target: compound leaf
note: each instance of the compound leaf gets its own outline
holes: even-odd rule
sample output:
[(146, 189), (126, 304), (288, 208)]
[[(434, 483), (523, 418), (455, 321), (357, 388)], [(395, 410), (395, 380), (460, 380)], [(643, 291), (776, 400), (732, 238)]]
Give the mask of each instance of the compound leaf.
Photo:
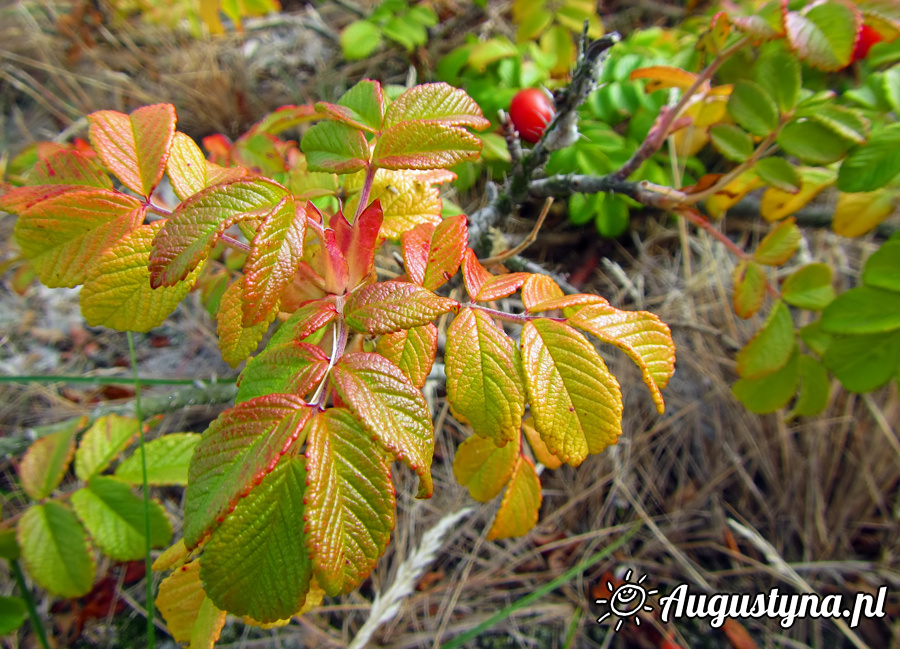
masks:
[(243, 279), (238, 279), (227, 288), (221, 299), (217, 316), (217, 333), (219, 340), (219, 345), (223, 359), (235, 368), (255, 350), (269, 326), (279, 312), (275, 308), (269, 312), (265, 320), (249, 327), (245, 327), (242, 322), (243, 314)]
[(379, 338), (376, 347), (376, 352), (386, 358), (400, 369), (415, 387), (422, 389), (431, 371), (437, 350), (438, 336), (438, 329), (432, 322), (425, 325), (384, 335)]
[(386, 130), (378, 139), (373, 154), (373, 164), (383, 169), (414, 169), (423, 170), (447, 168), (464, 161), (477, 158), (482, 148), (481, 140), (464, 129), (459, 127), (448, 126), (439, 121), (403, 121)]
[[(79, 489), (71, 497), (73, 507), (98, 547), (108, 556), (119, 561), (130, 561), (142, 558), (146, 550), (145, 521), (145, 504), (143, 499), (133, 494), (129, 485), (115, 478), (103, 476), (95, 476), (90, 479), (86, 488)], [(151, 500), (147, 514), (150, 518), (150, 546), (156, 548), (167, 546), (172, 539), (172, 528), (163, 508), (157, 503)]]
[[(187, 485), (189, 464), (202, 435), (191, 433), (169, 433), (143, 445), (146, 458), (147, 482), (151, 485), (179, 485), (183, 486)], [(115, 471), (115, 477), (133, 485), (143, 484), (142, 456), (139, 450), (118, 465)]]
[(356, 128), (345, 123), (326, 121), (314, 125), (307, 130), (300, 145), (306, 158), (309, 171), (328, 172), (343, 174), (351, 173), (365, 168), (369, 161), (369, 146), (362, 132)]
[(186, 546), (193, 548), (228, 515), (239, 499), (251, 490), (265, 475), (273, 470), (278, 460), (290, 447), (299, 436), (311, 413), (311, 408), (299, 398), (288, 394), (264, 395), (238, 404), (218, 417), (204, 433), (191, 461), (185, 504), (184, 538)]
[(395, 498), (390, 469), (372, 437), (346, 409), (332, 408), (315, 415), (311, 422), (306, 449), (308, 480), (305, 511), (307, 546), (317, 581), (329, 596), (351, 591), (368, 576), (385, 549), (394, 525)]
[(345, 320), (350, 327), (359, 332), (379, 335), (391, 333), (428, 324), (444, 313), (458, 307), (458, 303), (453, 300), (439, 296), (424, 288), (411, 283), (397, 280), (391, 280), (364, 286), (351, 294), (344, 308)]
[(488, 128), (490, 123), (484, 116), (478, 104), (464, 91), (453, 87), (445, 82), (420, 84), (406, 91), (390, 105), (384, 119), (384, 127), (388, 129), (401, 123), (405, 122), (422, 120), (455, 127), (466, 126), (481, 130)]
[(767, 280), (765, 269), (755, 260), (741, 260), (735, 267), (733, 277), (734, 290), (733, 297), (733, 307), (735, 312), (739, 317), (747, 319), (757, 312), (761, 306), (765, 295)]
[(445, 356), (447, 383), (447, 397), (454, 415), (461, 421), (469, 424), (478, 435), (492, 438), (500, 445), (518, 437), (525, 404), (525, 390), (522, 381), (521, 359), (513, 341), (484, 312), (468, 308), (462, 310), (454, 319), (447, 333), (447, 350)]
[(542, 500), (541, 485), (533, 464), (528, 458), (520, 455), (506, 491), (492, 525), (487, 535), (487, 541), (520, 536), (529, 532), (537, 523)]
[(290, 617), (302, 607), (309, 588), (311, 565), (305, 548), (304, 519), (304, 500), (306, 476), (303, 458), (286, 455), (247, 496), (239, 501), (233, 512), (218, 528), (204, 547), (200, 571), (204, 589), (216, 607), (236, 615), (245, 615), (263, 623), (275, 622)]
[(741, 377), (747, 379), (759, 379), (774, 373), (783, 367), (791, 357), (796, 347), (793, 322), (789, 308), (782, 302), (778, 302), (767, 319), (763, 327), (737, 354), (737, 368)]
[(784, 263), (793, 256), (799, 246), (802, 236), (794, 218), (789, 218), (780, 222), (763, 238), (754, 254), (754, 258), (758, 263), (771, 266), (777, 266)]
[(23, 515), (17, 525), (17, 540), (21, 550), (21, 555), (30, 575), (41, 587), (58, 596), (70, 598), (79, 597), (89, 592), (93, 584), (96, 569), (92, 555), (88, 548), (84, 530), (74, 513), (68, 508), (54, 501), (31, 506)]
[(36, 500), (48, 497), (61, 481), (75, 453), (75, 434), (87, 424), (87, 417), (81, 417), (64, 422), (61, 429), (38, 439), (27, 450), (19, 467), (20, 480), (25, 493), (31, 498)]
[(78, 446), (75, 456), (75, 472), (77, 477), (84, 481), (104, 471), (109, 465), (133, 440), (139, 434), (139, 425), (137, 419), (130, 417), (125, 417), (115, 414), (110, 414), (97, 419), (83, 435)]
[(547, 319), (527, 321), (521, 332), (521, 348), (526, 390), (536, 428), (552, 453), (573, 466), (577, 466), (590, 454), (600, 452), (609, 445), (616, 443), (621, 431), (622, 403), (619, 385), (594, 347), (578, 332), (566, 325)]
[(397, 458), (416, 472), (420, 480), (418, 497), (430, 497), (433, 488), (430, 470), (434, 448), (434, 433), (432, 420), (423, 396), (409, 381), (399, 368), (383, 357), (373, 353), (358, 352), (343, 355), (333, 367), (332, 380), (341, 399), (363, 424), (370, 434)]
[(453, 464), (453, 472), (459, 484), (466, 487), (473, 499), (479, 502), (488, 502), (497, 496), (513, 475), (520, 453), (519, 437), (499, 448), (493, 439), (475, 435), (466, 439), (457, 449)]

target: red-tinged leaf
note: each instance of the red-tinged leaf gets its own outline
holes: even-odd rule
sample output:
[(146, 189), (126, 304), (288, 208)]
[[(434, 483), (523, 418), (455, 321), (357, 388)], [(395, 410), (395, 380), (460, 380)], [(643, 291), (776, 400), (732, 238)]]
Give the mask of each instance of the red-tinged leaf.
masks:
[(796, 347), (796, 341), (793, 320), (787, 306), (779, 300), (763, 327), (737, 354), (737, 370), (743, 379), (760, 379), (775, 373), (788, 363)]
[(599, 296), (588, 294), (573, 294), (549, 299), (538, 303), (526, 309), (529, 314), (533, 313), (556, 310), (558, 309), (562, 310), (591, 305), (607, 305), (608, 301)]
[(83, 282), (91, 265), (99, 254), (110, 247), (143, 221), (144, 209), (136, 198), (114, 191), (90, 188), (80, 188), (40, 202), (21, 212), (15, 226), (15, 236), (25, 257), (29, 259), (42, 282), (49, 287), (73, 287)]
[(546, 444), (534, 427), (534, 422), (530, 416), (522, 422), (522, 430), (526, 438), (536, 460), (549, 469), (556, 469), (562, 466), (562, 461), (555, 455), (550, 452)]
[(281, 298), (281, 311), (292, 312), (306, 303), (312, 301), (320, 300), (328, 295), (325, 289), (325, 281), (307, 262), (303, 261), (298, 264), (296, 274), (291, 283), (285, 290)]
[(210, 187), (198, 193), (181, 203), (156, 237), (149, 265), (153, 287), (171, 286), (183, 279), (207, 257), (218, 237), (230, 226), (240, 220), (266, 217), (288, 193), (286, 189), (273, 181), (260, 178), (238, 180), (230, 183)]
[(245, 327), (252, 326), (268, 320), (271, 313), (277, 311), (282, 293), (293, 279), (304, 252), (304, 239), (306, 227), (306, 213), (304, 208), (291, 199), (285, 198), (263, 219), (251, 244), (251, 249), (244, 268), (242, 319)]
[(261, 623), (272, 623), (289, 618), (303, 607), (310, 586), (311, 566), (306, 549), (306, 539), (303, 530), (305, 487), (307, 479), (303, 458), (291, 454), (282, 458), (269, 474), (264, 476), (260, 484), (238, 502), (233, 513), (214, 532), (204, 548), (201, 564), (200, 576), (208, 596), (217, 607), (236, 615), (246, 615)]
[(385, 101), (383, 92), (380, 82), (364, 79), (350, 89), (334, 104), (322, 102), (316, 104), (316, 110), (352, 127), (374, 133), (381, 130), (384, 117), (384, 107)]
[(403, 253), (406, 268), (411, 280), (430, 290), (435, 290), (453, 277), (462, 263), (467, 241), (466, 216), (461, 214), (454, 217), (448, 217), (435, 226), (428, 224), (422, 224), (404, 234), (402, 238)]
[(493, 523), (486, 537), (489, 541), (526, 535), (537, 524), (542, 499), (541, 484), (531, 460), (520, 455)]
[(300, 124), (322, 118), (313, 105), (285, 105), (268, 114), (258, 122), (251, 127), (250, 131), (254, 133), (266, 133), (270, 135), (277, 135)]
[(90, 142), (107, 168), (127, 187), (147, 199), (159, 182), (165, 170), (175, 130), (176, 114), (172, 104), (157, 104), (140, 108), (128, 115), (114, 111), (98, 111), (88, 116)]
[(520, 288), (529, 276), (528, 273), (517, 272), (501, 275), (492, 276), (489, 280), (484, 283), (475, 298), (476, 301), (480, 301), (487, 302), (497, 300), (509, 296)]
[(436, 225), (429, 223), (423, 223), (401, 234), (401, 246), (405, 269), (409, 280), (416, 284), (423, 285), (434, 232)]
[(333, 369), (332, 380), (341, 399), (363, 424), (373, 438), (377, 440), (396, 457), (416, 472), (420, 480), (418, 498), (431, 497), (433, 487), (430, 469), (434, 448), (434, 432), (431, 417), (423, 396), (397, 367), (378, 354), (359, 352), (347, 354), (340, 358)]
[(324, 290), (329, 293), (338, 295), (343, 294), (348, 287), (349, 279), (349, 268), (334, 231), (329, 228), (324, 230), (324, 245), (320, 259), (323, 263), (323, 274)]
[(664, 402), (660, 390), (665, 387), (674, 373), (675, 347), (669, 327), (654, 314), (643, 311), (621, 311), (607, 304), (584, 306), (568, 320), (570, 324), (590, 333), (603, 342), (614, 345), (626, 353), (641, 369), (643, 380), (650, 390), (659, 413), (664, 413)]
[(87, 424), (87, 417), (81, 417), (66, 422), (60, 430), (40, 438), (30, 445), (19, 466), (19, 475), (23, 490), (31, 498), (35, 500), (47, 498), (61, 481), (75, 453), (75, 434)]
[(293, 395), (275, 394), (260, 397), (241, 403), (219, 416), (204, 433), (191, 461), (185, 504), (184, 539), (188, 548), (194, 548), (232, 511), (237, 501), (257, 485), (265, 475), (273, 470), (279, 459), (298, 438), (313, 410), (303, 401)]
[(28, 185), (54, 185), (85, 186), (103, 189), (113, 189), (112, 182), (108, 175), (91, 159), (76, 150), (62, 150), (45, 159), (40, 160), (28, 175)]
[(482, 148), (481, 140), (462, 128), (446, 126), (439, 122), (425, 121), (402, 122), (386, 130), (378, 139), (373, 154), (373, 164), (380, 168), (389, 169), (412, 169), (425, 170), (451, 167), (463, 161), (477, 158)]
[(453, 464), (454, 475), (461, 486), (465, 486), (473, 499), (482, 503), (490, 501), (497, 496), (508, 483), (516, 467), (520, 453), (519, 437), (517, 436), (509, 443), (499, 448), (493, 440), (475, 435), (466, 439), (457, 449)]
[(552, 453), (568, 464), (576, 467), (590, 454), (599, 453), (609, 445), (616, 443), (621, 431), (622, 403), (619, 385), (594, 347), (579, 333), (566, 325), (547, 319), (530, 320), (523, 326), (520, 343), (526, 390), (536, 428)]
[(175, 193), (180, 199), (184, 200), (210, 185), (208, 171), (208, 163), (198, 145), (190, 137), (183, 133), (175, 132), (169, 158), (167, 162), (166, 170)]
[(162, 220), (150, 224), (138, 226), (101, 254), (89, 268), (80, 296), (80, 304), (83, 315), (90, 326), (105, 326), (113, 329), (146, 332), (162, 324), (192, 288), (203, 267), (199, 266), (183, 281), (169, 287), (151, 288), (148, 266), (153, 240), (163, 225)]
[(461, 421), (469, 424), (478, 435), (491, 438), (500, 446), (518, 437), (525, 404), (525, 391), (522, 379), (521, 359), (512, 339), (483, 312), (472, 309), (463, 309), (454, 319), (448, 331), (445, 359), (447, 382), (447, 397), (454, 416)]
[(522, 287), (522, 299), (527, 311), (532, 312), (534, 308), (542, 303), (565, 297), (563, 292), (556, 282), (551, 278), (545, 275), (535, 274), (531, 274), (526, 280)]
[(753, 15), (742, 17), (732, 17), (731, 20), (735, 27), (747, 34), (756, 42), (766, 41), (784, 37), (785, 29), (781, 7), (781, 0), (772, 0), (755, 10)]
[(741, 260), (735, 268), (733, 278), (734, 289), (733, 300), (734, 311), (739, 317), (747, 319), (757, 312), (762, 305), (766, 290), (767, 281), (765, 269), (758, 263), (752, 260)]
[(334, 231), (337, 242), (347, 262), (349, 274), (348, 285), (352, 287), (358, 286), (363, 280), (370, 276), (374, 268), (374, 258), (383, 219), (383, 214), (380, 203), (377, 199), (367, 206), (350, 226), (342, 212), (338, 212), (331, 218), (330, 225)]
[(0, 210), (13, 214), (19, 214), (40, 203), (57, 197), (61, 195), (82, 190), (85, 186), (77, 185), (37, 185), (12, 188), (0, 197)]
[(386, 548), (394, 525), (395, 499), (390, 469), (370, 435), (346, 409), (333, 408), (314, 415), (308, 434), (306, 456), (308, 473), (305, 514), (307, 545), (316, 579), (328, 595), (333, 596), (352, 591), (369, 575)]
[(221, 299), (217, 316), (217, 333), (219, 340), (219, 345), (223, 359), (233, 367), (237, 366), (256, 350), (258, 345), (269, 326), (278, 314), (277, 308), (269, 311), (265, 320), (249, 327), (244, 326), (242, 320), (243, 311), (242, 307), (243, 279), (238, 279), (227, 288)]
[(242, 167), (223, 167), (211, 162), (207, 161), (206, 164), (207, 187), (228, 183), (238, 180), (248, 175), (249, 171)]
[(369, 146), (362, 132), (347, 124), (329, 121), (316, 124), (309, 128), (303, 137), (301, 147), (306, 158), (309, 171), (328, 172), (343, 174), (351, 173), (365, 168), (369, 160)]
[(649, 80), (645, 87), (647, 93), (651, 93), (659, 89), (678, 88), (685, 90), (691, 86), (696, 80), (698, 75), (673, 66), (658, 65), (634, 69), (629, 76), (632, 81), (642, 79)]
[(791, 217), (780, 222), (763, 238), (754, 254), (754, 258), (758, 263), (771, 266), (778, 266), (788, 261), (798, 249), (802, 236), (800, 230), (797, 226), (795, 218)]
[(275, 344), (271, 341), (262, 352), (251, 360), (240, 376), (238, 393), (235, 399), (237, 404), (266, 394), (285, 393), (303, 397), (316, 388), (324, 378), (328, 367), (328, 358), (318, 346), (287, 338)]
[(856, 40), (862, 24), (862, 15), (858, 8), (849, 1), (841, 0), (824, 0), (806, 6), (800, 11), (784, 11), (784, 22), (789, 42), (799, 58), (811, 66), (822, 70), (831, 71), (842, 69), (851, 62)]
[(475, 101), (462, 90), (454, 88), (446, 82), (420, 84), (406, 91), (391, 104), (384, 119), (384, 128), (390, 128), (403, 122), (425, 120), (451, 126), (466, 126), (481, 130), (488, 128), (490, 124)]
[(424, 385), (431, 371), (437, 349), (438, 333), (437, 327), (432, 323), (384, 335), (379, 338), (375, 351), (386, 358), (400, 369), (407, 377), (414, 386), (421, 389)]
[(345, 320), (350, 327), (359, 332), (379, 335), (391, 333), (424, 325), (434, 321), (437, 317), (459, 307), (458, 303), (453, 300), (439, 296), (417, 285), (397, 280), (392, 280), (364, 286), (350, 295), (344, 308)]
[(474, 251), (468, 248), (465, 251), (462, 263), (462, 268), (463, 276), (468, 295), (474, 301), (481, 289), (493, 276), (480, 264)]

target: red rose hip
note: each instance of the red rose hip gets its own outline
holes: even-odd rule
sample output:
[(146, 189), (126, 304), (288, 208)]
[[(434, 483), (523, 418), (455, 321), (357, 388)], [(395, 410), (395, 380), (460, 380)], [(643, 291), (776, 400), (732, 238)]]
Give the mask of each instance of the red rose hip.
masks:
[(873, 28), (867, 24), (863, 24), (858, 35), (855, 45), (852, 57), (853, 62), (866, 58), (871, 47), (877, 43), (883, 41), (883, 36)]
[(531, 143), (537, 143), (555, 114), (555, 109), (551, 100), (544, 91), (537, 88), (527, 88), (518, 92), (512, 100), (509, 111), (512, 122), (522, 140)]

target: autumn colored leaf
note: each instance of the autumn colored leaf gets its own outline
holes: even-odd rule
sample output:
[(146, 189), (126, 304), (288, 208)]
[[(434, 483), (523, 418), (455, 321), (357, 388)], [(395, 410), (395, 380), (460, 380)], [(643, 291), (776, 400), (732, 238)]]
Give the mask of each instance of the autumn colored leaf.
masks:
[(334, 233), (337, 244), (346, 259), (348, 271), (348, 286), (355, 287), (372, 274), (374, 266), (374, 259), (383, 220), (383, 213), (380, 202), (376, 197), (355, 219), (352, 225), (348, 223), (342, 212), (336, 213), (329, 222)]
[(439, 316), (458, 307), (458, 303), (453, 300), (439, 296), (426, 289), (411, 283), (397, 280), (391, 280), (364, 286), (352, 293), (344, 306), (344, 315), (347, 325), (358, 332), (380, 335), (429, 324)]
[(739, 317), (747, 319), (757, 312), (762, 305), (766, 290), (767, 280), (765, 269), (757, 262), (752, 260), (741, 260), (735, 267), (733, 277), (734, 288), (733, 299), (733, 307), (735, 312)]
[(477, 158), (482, 148), (481, 140), (462, 128), (447, 126), (441, 121), (403, 121), (389, 128), (379, 137), (372, 155), (372, 163), (382, 169), (417, 169), (422, 170), (447, 168), (464, 161)]
[(462, 264), (464, 280), (468, 294), (473, 301), (492, 301), (507, 297), (520, 288), (528, 277), (529, 273), (511, 273), (503, 275), (493, 275), (480, 264), (473, 250), (466, 249)]
[(394, 523), (395, 499), (391, 473), (370, 433), (364, 429), (348, 410), (333, 408), (316, 414), (311, 421), (307, 441), (306, 457), (308, 474), (305, 512), (307, 545), (317, 581), (329, 596), (352, 591), (369, 575), (387, 546)]
[(247, 174), (247, 170), (242, 167), (222, 167), (206, 160), (199, 146), (188, 136), (180, 132), (175, 132), (166, 168), (173, 190), (180, 200), (185, 200), (197, 193), (210, 186), (237, 180)]
[(157, 104), (139, 108), (129, 115), (109, 110), (95, 112), (88, 116), (89, 136), (92, 146), (106, 167), (128, 188), (148, 199), (164, 174), (175, 131), (176, 114), (172, 104)]
[(685, 90), (694, 83), (698, 75), (673, 66), (657, 65), (636, 69), (631, 72), (630, 77), (631, 81), (642, 79), (649, 80), (644, 89), (648, 94), (660, 89), (677, 88)]
[(518, 437), (525, 404), (525, 391), (522, 379), (521, 360), (513, 340), (482, 311), (465, 308), (455, 317), (447, 333), (447, 350), (445, 361), (447, 380), (447, 397), (454, 415), (464, 423), (468, 423), (479, 436), (492, 438), (500, 445)]
[(589, 454), (598, 453), (611, 444), (616, 443), (621, 431), (622, 403), (619, 385), (594, 347), (580, 334), (569, 326), (547, 319), (537, 319), (526, 322), (521, 333), (521, 348), (526, 390), (536, 428), (550, 451), (571, 466), (578, 466)]
[(706, 212), (714, 219), (720, 218), (732, 207), (736, 204), (750, 192), (764, 185), (764, 183), (752, 168), (742, 173), (714, 195), (708, 198), (705, 204)]
[(675, 355), (675, 346), (668, 326), (654, 314), (643, 311), (621, 311), (607, 304), (587, 305), (568, 320), (571, 325), (590, 333), (603, 342), (614, 345), (627, 354), (641, 369), (643, 380), (650, 390), (659, 413), (664, 413), (664, 403), (660, 390), (665, 387), (674, 373)]
[(67, 185), (45, 184), (45, 185), (14, 187), (10, 189), (0, 197), (0, 210), (13, 214), (20, 214), (34, 206), (62, 195), (85, 189), (85, 186), (73, 185)]
[(249, 327), (243, 326), (242, 319), (243, 312), (242, 287), (243, 281), (239, 278), (227, 288), (221, 299), (217, 319), (217, 333), (219, 341), (219, 346), (223, 359), (233, 367), (237, 366), (256, 350), (263, 336), (278, 313), (277, 309), (271, 310), (264, 321)]
[(398, 368), (386, 359), (374, 353), (357, 352), (344, 355), (337, 362), (332, 371), (332, 381), (341, 399), (363, 424), (371, 436), (396, 457), (416, 472), (420, 480), (418, 497), (431, 497), (433, 487), (430, 469), (434, 447), (434, 433), (432, 420), (423, 396)]
[[(168, 433), (144, 444), (144, 454), (146, 458), (147, 483), (151, 485), (178, 485), (185, 486), (187, 482), (189, 465), (193, 453), (201, 438), (200, 434), (188, 433)], [(143, 483), (142, 455), (139, 449), (116, 467), (115, 477), (130, 484), (138, 485)]]
[(314, 125), (307, 130), (301, 142), (301, 148), (306, 157), (308, 168), (311, 171), (347, 174), (365, 168), (369, 161), (369, 146), (362, 132), (348, 124), (331, 121), (326, 121)]
[(536, 306), (544, 302), (564, 297), (564, 293), (555, 281), (546, 275), (532, 274), (526, 279), (522, 287), (522, 299), (527, 311), (531, 311)]
[(45, 185), (59, 185), (92, 187), (102, 189), (113, 189), (112, 181), (106, 173), (94, 161), (78, 151), (72, 150), (61, 150), (47, 158), (39, 160), (28, 176), (28, 185), (34, 186)]
[(832, 228), (835, 233), (847, 237), (858, 237), (870, 231), (894, 212), (894, 206), (899, 195), (894, 191), (887, 189), (881, 189), (876, 191), (856, 193), (847, 193), (839, 192), (832, 219)]
[(560, 297), (552, 297), (546, 300), (530, 306), (527, 311), (529, 313), (536, 313), (557, 310), (563, 310), (564, 312), (573, 311), (584, 306), (595, 305), (608, 305), (608, 301), (600, 296), (588, 294), (574, 294), (572, 295), (564, 295)]
[(342, 95), (336, 104), (321, 102), (317, 103), (315, 107), (317, 111), (354, 128), (376, 133), (381, 130), (384, 119), (384, 111), (385, 101), (383, 92), (380, 82), (364, 79), (355, 85)]
[(105, 326), (113, 329), (146, 332), (162, 324), (191, 289), (203, 267), (199, 265), (183, 280), (174, 285), (152, 289), (148, 266), (154, 238), (164, 225), (158, 221), (150, 224), (138, 226), (101, 254), (89, 268), (80, 295), (80, 303), (83, 316), (90, 326)]
[(741, 378), (752, 379), (762, 378), (775, 372), (783, 367), (791, 357), (796, 346), (793, 322), (789, 309), (783, 302), (777, 302), (762, 329), (737, 353), (737, 368)]
[(328, 366), (328, 358), (318, 346), (292, 339), (282, 339), (278, 342), (270, 341), (264, 350), (250, 361), (240, 376), (238, 393), (235, 399), (237, 404), (266, 394), (285, 393), (303, 397), (317, 387), (324, 377)]
[(219, 638), (228, 613), (216, 607), (208, 597), (204, 597), (201, 603), (191, 632), (190, 643), (191, 649), (213, 649)]
[(771, 0), (755, 10), (751, 16), (731, 17), (732, 23), (740, 30), (748, 34), (755, 42), (766, 41), (780, 38), (785, 35), (785, 30), (781, 8), (782, 0)]
[(533, 418), (529, 417), (522, 421), (522, 430), (534, 455), (535, 459), (549, 469), (555, 469), (562, 466), (562, 461), (555, 455), (550, 452), (546, 444), (534, 427)]
[(784, 24), (791, 47), (801, 59), (809, 65), (822, 70), (831, 71), (842, 69), (850, 64), (856, 40), (862, 23), (861, 11), (851, 3), (837, 0), (823, 0), (825, 1), (807, 5), (800, 11), (786, 11), (784, 15)]
[(26, 452), (19, 467), (19, 477), (25, 493), (34, 500), (46, 498), (60, 483), (75, 453), (75, 436), (87, 423), (87, 417), (79, 417), (63, 423), (60, 430), (44, 436), (33, 442)]
[(431, 371), (437, 350), (438, 336), (438, 329), (432, 322), (425, 325), (384, 335), (379, 338), (376, 347), (376, 352), (383, 356), (399, 368), (415, 387), (422, 389)]
[(49, 287), (73, 287), (84, 282), (90, 268), (99, 254), (112, 246), (144, 220), (144, 210), (139, 201), (131, 196), (107, 189), (79, 188), (38, 202), (21, 212), (14, 228), (15, 237), (25, 257), (29, 259), (40, 280)]
[(286, 189), (273, 181), (260, 178), (250, 178), (213, 186), (199, 192), (182, 202), (155, 237), (149, 265), (152, 287), (171, 286), (183, 279), (206, 258), (218, 238), (228, 227), (243, 219), (266, 217), (288, 193)]
[(798, 249), (802, 236), (794, 218), (789, 218), (780, 222), (763, 238), (754, 254), (754, 259), (761, 264), (772, 266), (778, 266), (788, 261)]
[(407, 90), (390, 105), (384, 118), (384, 127), (388, 129), (401, 123), (413, 121), (428, 121), (453, 127), (466, 126), (480, 130), (490, 127), (490, 122), (484, 118), (480, 107), (465, 91), (455, 88), (445, 82), (420, 84)]
[(800, 167), (798, 171), (802, 180), (800, 191), (791, 193), (770, 186), (763, 195), (760, 206), (760, 213), (766, 220), (771, 222), (780, 220), (798, 211), (822, 191), (833, 183), (836, 177), (835, 172), (829, 169), (814, 167)]
[[(166, 628), (176, 641), (187, 644), (191, 642), (194, 628), (202, 609), (211, 605), (204, 591), (200, 578), (200, 563), (199, 559), (178, 568), (160, 583), (155, 604), (166, 623)], [(221, 622), (219, 632), (224, 625), (225, 613), (221, 612)]]
[(262, 396), (239, 404), (218, 417), (205, 432), (194, 454), (189, 471), (189, 480), (185, 498), (184, 538), (187, 546), (193, 548), (228, 515), (238, 500), (252, 489), (262, 477), (274, 469), (276, 463), (299, 436), (311, 412), (311, 408), (298, 397), (284, 394)]
[(138, 420), (132, 417), (126, 417), (115, 414), (110, 414), (97, 419), (82, 436), (75, 455), (75, 472), (77, 477), (84, 481), (104, 471), (115, 458), (129, 446), (139, 433)]
[(474, 500), (481, 502), (487, 502), (499, 495), (512, 476), (520, 456), (520, 445), (518, 436), (502, 447), (498, 447), (493, 439), (475, 435), (466, 439), (457, 449), (453, 464), (454, 475), (461, 486), (465, 486)]
[(289, 618), (303, 606), (309, 588), (311, 565), (307, 555), (304, 528), (306, 471), (303, 458), (290, 454), (284, 456), (245, 497), (238, 501), (233, 512), (214, 532), (205, 546), (201, 562), (200, 577), (207, 595), (216, 607), (235, 615), (246, 615), (260, 622), (267, 623)]
[(537, 523), (542, 500), (541, 485), (533, 464), (528, 458), (520, 455), (492, 525), (487, 534), (487, 541), (522, 536), (529, 532)]
[(456, 273), (462, 261), (468, 237), (465, 214), (443, 219), (438, 225), (423, 224), (402, 234), (402, 246), (405, 266), (411, 281), (433, 291), (451, 279)]

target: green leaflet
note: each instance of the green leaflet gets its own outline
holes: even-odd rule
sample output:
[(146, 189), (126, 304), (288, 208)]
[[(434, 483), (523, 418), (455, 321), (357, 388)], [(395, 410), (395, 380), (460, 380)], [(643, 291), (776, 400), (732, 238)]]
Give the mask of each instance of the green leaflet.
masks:
[(390, 128), (404, 122), (422, 120), (454, 127), (467, 126), (480, 130), (490, 127), (490, 122), (484, 118), (481, 110), (477, 103), (462, 90), (453, 87), (446, 83), (440, 82), (417, 85), (406, 91), (390, 105), (384, 119), (384, 128)]
[[(147, 467), (147, 482), (151, 485), (186, 485), (191, 457), (202, 435), (191, 433), (169, 433), (161, 437), (146, 443), (144, 447)], [(137, 485), (143, 482), (141, 455), (139, 450), (118, 465), (115, 471), (115, 477), (130, 484)]]
[(239, 390), (235, 400), (239, 403), (264, 395), (276, 393), (287, 393), (303, 397), (316, 388), (324, 377), (328, 366), (328, 358), (318, 346), (289, 339), (278, 344), (269, 343), (263, 351), (250, 361), (240, 377)]
[(842, 334), (860, 334), (895, 331), (900, 328), (900, 293), (864, 285), (849, 290), (841, 294), (824, 308), (821, 321), (823, 330), (829, 333)]
[(762, 329), (741, 350), (737, 356), (737, 369), (743, 379), (758, 379), (774, 373), (783, 367), (791, 357), (796, 346), (792, 316), (787, 306), (780, 302), (774, 308)]
[(19, 467), (19, 475), (23, 489), (28, 496), (36, 500), (48, 497), (61, 481), (75, 453), (75, 434), (87, 424), (87, 417), (80, 417), (63, 423), (61, 429), (38, 439), (28, 449)]
[(345, 409), (333, 408), (314, 415), (310, 426), (306, 453), (308, 478), (305, 512), (307, 545), (317, 581), (331, 597), (351, 591), (367, 577), (384, 551), (394, 524), (395, 499), (391, 473), (370, 433)]
[[(86, 488), (79, 489), (72, 496), (72, 505), (98, 547), (107, 555), (119, 561), (130, 561), (143, 558), (146, 548), (144, 500), (132, 493), (129, 485), (113, 477), (96, 476), (90, 479)], [(159, 504), (151, 501), (149, 505), (150, 525), (150, 546), (157, 548), (168, 545), (172, 537), (172, 529), (165, 512)]]
[(447, 353), (445, 359), (447, 379), (447, 397), (454, 415), (462, 422), (469, 423), (478, 435), (492, 438), (500, 445), (518, 437), (525, 404), (525, 391), (522, 379), (521, 359), (514, 343), (484, 312), (472, 309), (463, 309), (454, 319), (447, 333)]
[(96, 420), (82, 437), (75, 455), (75, 471), (78, 478), (85, 481), (105, 470), (111, 462), (115, 458), (129, 445), (139, 432), (138, 421), (132, 417), (124, 417), (113, 413)]
[(219, 338), (219, 346), (224, 360), (229, 363), (232, 367), (236, 367), (250, 355), (258, 346), (269, 326), (278, 314), (277, 308), (264, 313), (265, 319), (254, 325), (247, 327), (243, 326), (243, 281), (239, 278), (228, 287), (222, 297), (217, 315), (217, 334)]
[(348, 124), (330, 121), (326, 121), (314, 125), (307, 130), (301, 142), (301, 147), (306, 157), (309, 171), (313, 171), (346, 174), (361, 170), (369, 163), (369, 148), (363, 133)]
[[(377, 81), (362, 80), (343, 94), (336, 104), (322, 102), (316, 103), (316, 110), (325, 113), (330, 117), (352, 127), (374, 133), (381, 129), (384, 116), (384, 99), (382, 87)], [(345, 34), (341, 34), (343, 42)]]
[(477, 158), (481, 150), (481, 140), (462, 128), (449, 126), (437, 121), (417, 121), (413, 122), (401, 122), (389, 128), (379, 137), (373, 153), (373, 163), (380, 168), (391, 169), (417, 169), (422, 170), (447, 168), (466, 160)]
[(27, 612), (25, 601), (18, 597), (12, 597), (0, 596), (0, 636), (4, 636), (18, 629), (24, 622)]
[(424, 385), (431, 371), (437, 350), (438, 336), (438, 329), (432, 322), (423, 326), (384, 335), (379, 338), (376, 347), (376, 352), (386, 358), (395, 365), (403, 372), (414, 386), (421, 389)]
[(304, 528), (304, 499), (306, 476), (303, 458), (288, 455), (244, 498), (238, 502), (232, 514), (219, 526), (205, 546), (201, 562), (200, 576), (207, 595), (218, 608), (236, 615), (246, 615), (260, 622), (269, 623), (288, 618), (302, 607), (309, 588), (311, 565), (307, 555)]
[(752, 412), (763, 414), (771, 413), (786, 405), (795, 394), (798, 380), (798, 354), (795, 347), (794, 352), (787, 362), (774, 373), (758, 378), (743, 378), (737, 381), (732, 388), (733, 395)]

